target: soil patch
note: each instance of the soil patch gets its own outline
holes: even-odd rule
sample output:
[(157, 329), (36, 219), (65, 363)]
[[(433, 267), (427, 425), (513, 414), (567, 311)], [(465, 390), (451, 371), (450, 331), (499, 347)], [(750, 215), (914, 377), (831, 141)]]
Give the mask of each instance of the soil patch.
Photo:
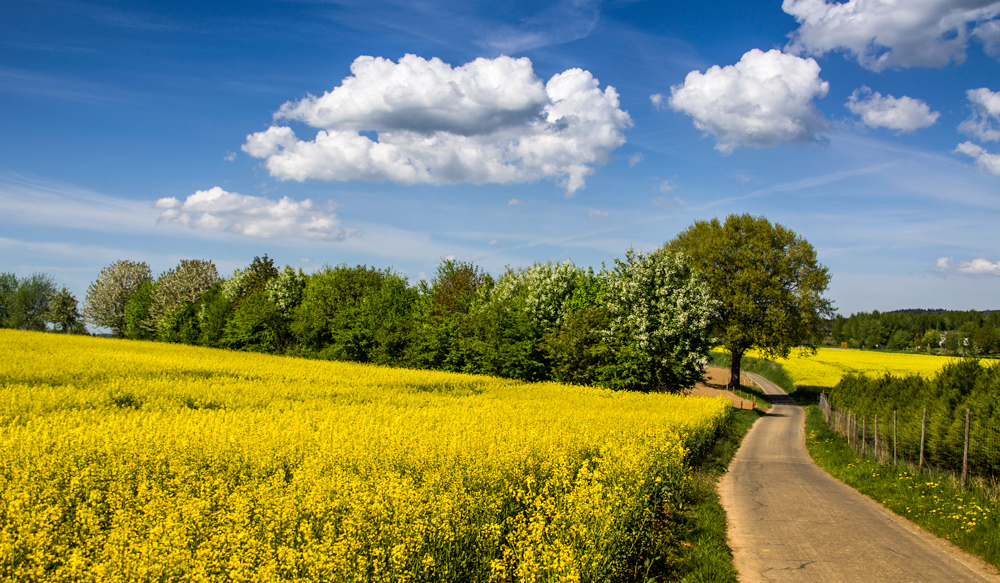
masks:
[[(717, 367), (708, 367), (706, 371), (706, 377), (704, 382), (696, 384), (694, 388), (688, 391), (687, 394), (697, 396), (715, 397), (722, 396), (730, 400), (733, 404), (733, 408), (751, 409), (753, 405), (752, 401), (746, 400), (725, 389), (730, 377), (730, 370)], [(749, 380), (744, 377), (743, 382), (749, 385)]]

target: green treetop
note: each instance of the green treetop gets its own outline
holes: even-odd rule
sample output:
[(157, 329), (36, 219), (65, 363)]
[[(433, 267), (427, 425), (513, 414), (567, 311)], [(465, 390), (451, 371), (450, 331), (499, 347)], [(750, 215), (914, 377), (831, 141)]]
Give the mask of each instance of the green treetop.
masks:
[(705, 281), (716, 304), (712, 319), (716, 330), (732, 357), (730, 385), (739, 386), (740, 360), (749, 349), (758, 349), (767, 357), (787, 357), (793, 347), (802, 346), (814, 349), (814, 339), (826, 318), (833, 313), (831, 302), (822, 296), (830, 280), (827, 268), (817, 262), (815, 250), (807, 241), (782, 225), (770, 223), (766, 218), (744, 214), (728, 216), (724, 224), (717, 219), (696, 222), (665, 245), (668, 250), (683, 253)]

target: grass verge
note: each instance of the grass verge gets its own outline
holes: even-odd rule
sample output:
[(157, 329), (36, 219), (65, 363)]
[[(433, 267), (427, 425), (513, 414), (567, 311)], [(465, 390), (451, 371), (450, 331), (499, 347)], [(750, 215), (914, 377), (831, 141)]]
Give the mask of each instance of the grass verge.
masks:
[(678, 555), (672, 580), (688, 583), (736, 583), (737, 576), (727, 538), (727, 519), (717, 491), (717, 482), (728, 467), (743, 438), (760, 415), (757, 411), (735, 410), (731, 420), (722, 430), (712, 447), (692, 470), (690, 488), (685, 497), (686, 504), (673, 518), (676, 528)]
[(909, 465), (885, 466), (860, 457), (848, 446), (845, 438), (832, 431), (817, 408), (807, 407), (806, 442), (810, 455), (817, 464), (834, 477), (936, 535), (946, 539), (968, 552), (977, 555), (993, 565), (1000, 568), (1000, 518), (995, 501), (983, 491), (961, 491), (952, 475), (926, 470), (920, 475)]

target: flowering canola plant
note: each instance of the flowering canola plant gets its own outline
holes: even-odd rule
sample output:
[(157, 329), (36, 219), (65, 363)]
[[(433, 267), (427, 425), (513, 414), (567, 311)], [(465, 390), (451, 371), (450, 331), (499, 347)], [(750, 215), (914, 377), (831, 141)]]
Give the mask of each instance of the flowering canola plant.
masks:
[(600, 581), (622, 579), (642, 551), (644, 531), (685, 486), (685, 464), (691, 452), (706, 445), (731, 412), (727, 400), (631, 393), (545, 383), (531, 384), (494, 378), (220, 351), (187, 346), (0, 330), (0, 525), (0, 579), (23, 581)]

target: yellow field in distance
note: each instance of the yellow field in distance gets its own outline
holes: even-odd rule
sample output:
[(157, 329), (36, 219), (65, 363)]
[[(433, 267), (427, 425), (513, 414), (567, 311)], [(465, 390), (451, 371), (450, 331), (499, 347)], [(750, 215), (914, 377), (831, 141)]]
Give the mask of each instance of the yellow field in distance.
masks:
[[(807, 386), (831, 388), (836, 385), (844, 374), (854, 372), (876, 375), (888, 373), (898, 376), (914, 374), (930, 377), (948, 363), (960, 359), (953, 357), (948, 357), (923, 354), (912, 354), (875, 351), (849, 350), (830, 348), (819, 348), (816, 354), (801, 354), (794, 349), (788, 358), (774, 360), (782, 366), (792, 379), (796, 386)], [(746, 356), (761, 358), (760, 354), (755, 351), (749, 351)]]
[(685, 487), (688, 452), (706, 446), (732, 409), (724, 399), (613, 392), (599, 389), (221, 351), (187, 346), (0, 330), (0, 581), (618, 581), (643, 564), (645, 532)]

